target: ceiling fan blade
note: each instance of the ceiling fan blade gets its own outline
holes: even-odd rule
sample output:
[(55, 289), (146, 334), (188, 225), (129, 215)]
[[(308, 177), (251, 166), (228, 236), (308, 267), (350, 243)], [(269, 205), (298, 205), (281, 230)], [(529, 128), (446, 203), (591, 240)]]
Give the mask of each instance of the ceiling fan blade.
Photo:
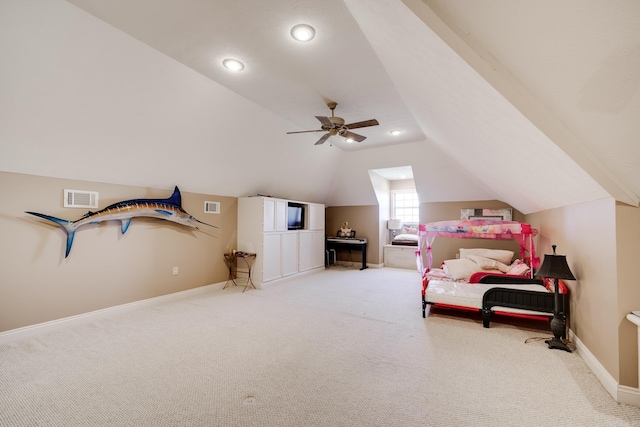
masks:
[(322, 123), (323, 127), (330, 128), (334, 128), (335, 126), (328, 117), (324, 116), (314, 116)]
[(361, 142), (366, 139), (366, 137), (349, 131), (346, 131), (339, 134), (345, 138), (350, 139), (351, 139), (357, 142)]
[(313, 130), (301, 131), (297, 131), (287, 132), (287, 134), (296, 134), (301, 133), (318, 132), (323, 132), (326, 130), (320, 129), (318, 130)]
[(313, 145), (320, 145), (324, 143), (331, 135), (328, 133), (324, 135)]
[(371, 119), (373, 120), (368, 120), (354, 123), (345, 125), (347, 128), (352, 129), (379, 125), (379, 122), (375, 119)]

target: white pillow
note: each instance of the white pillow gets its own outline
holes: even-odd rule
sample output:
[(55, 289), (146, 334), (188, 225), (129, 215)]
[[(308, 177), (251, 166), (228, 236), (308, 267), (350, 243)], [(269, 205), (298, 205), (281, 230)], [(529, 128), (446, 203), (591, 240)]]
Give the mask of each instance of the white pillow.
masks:
[(471, 255), (479, 256), (495, 260), (507, 265), (510, 265), (514, 255), (514, 251), (495, 249), (471, 248), (467, 249), (459, 248), (460, 258), (467, 258)]
[(467, 259), (474, 261), (480, 268), (485, 269), (490, 269), (499, 270), (504, 273), (510, 269), (509, 265), (502, 263), (493, 259), (488, 258), (476, 255), (467, 255)]
[(398, 235), (392, 240), (397, 241), (413, 241), (418, 242), (418, 235), (414, 234), (401, 234), (399, 235)]

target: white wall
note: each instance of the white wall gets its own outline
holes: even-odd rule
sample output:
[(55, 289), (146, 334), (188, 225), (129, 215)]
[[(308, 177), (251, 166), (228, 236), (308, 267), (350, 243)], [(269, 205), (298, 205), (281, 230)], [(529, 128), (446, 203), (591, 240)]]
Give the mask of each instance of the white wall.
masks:
[[(388, 232), (386, 227), (387, 221), (390, 215), (390, 181), (374, 172), (369, 172), (370, 179), (376, 195), (378, 207), (378, 239), (382, 244), (386, 244), (388, 240)], [(378, 259), (383, 259), (383, 245), (379, 245), (374, 248), (370, 247), (368, 251), (376, 250)]]
[[(479, 184), (445, 154), (427, 141), (423, 141), (356, 152), (343, 152), (339, 158), (339, 166), (332, 178), (330, 195), (326, 204), (330, 206), (363, 206), (374, 205), (378, 202), (368, 174), (368, 170), (402, 166), (412, 166), (415, 184), (421, 203), (467, 200), (490, 200), (494, 198), (493, 193)], [(441, 183), (446, 183), (446, 187)]]
[(176, 184), (186, 191), (237, 196), (260, 192), (298, 200), (323, 201), (327, 196), (328, 186), (318, 185), (328, 180), (337, 166), (337, 150), (301, 144), (285, 135), (293, 125), (108, 25), (63, 0), (5, 0), (0, 5), (0, 53), (3, 65), (0, 69), (0, 170), (28, 174), (171, 189)]

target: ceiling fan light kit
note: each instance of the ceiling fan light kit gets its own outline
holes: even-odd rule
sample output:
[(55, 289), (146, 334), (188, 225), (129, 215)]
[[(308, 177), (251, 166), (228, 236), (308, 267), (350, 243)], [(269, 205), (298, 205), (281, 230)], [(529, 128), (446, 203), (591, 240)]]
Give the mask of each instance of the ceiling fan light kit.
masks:
[(321, 122), (321, 129), (302, 131), (287, 132), (287, 134), (292, 134), (314, 132), (328, 132), (315, 143), (315, 145), (322, 145), (329, 137), (337, 135), (344, 137), (349, 142), (358, 141), (356, 142), (361, 142), (367, 137), (351, 132), (350, 129), (360, 128), (379, 125), (378, 121), (374, 119), (348, 124), (346, 124), (343, 118), (334, 116), (334, 111), (338, 104), (334, 102), (330, 102), (327, 104), (331, 111), (331, 117), (321, 116), (314, 116)]

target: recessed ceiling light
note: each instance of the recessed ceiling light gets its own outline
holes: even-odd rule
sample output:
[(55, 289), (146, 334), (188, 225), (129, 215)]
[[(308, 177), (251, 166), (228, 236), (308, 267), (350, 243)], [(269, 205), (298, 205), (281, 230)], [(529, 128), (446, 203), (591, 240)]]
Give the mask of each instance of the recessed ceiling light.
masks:
[(392, 134), (390, 135), (397, 136), (403, 133), (403, 131), (401, 130), (393, 130), (388, 133)]
[(240, 71), (244, 69), (244, 64), (240, 61), (236, 59), (230, 58), (228, 58), (222, 61), (224, 67), (232, 71)]
[(299, 41), (306, 42), (311, 40), (315, 37), (315, 32), (314, 28), (308, 25), (304, 24), (300, 24), (293, 27), (291, 31), (291, 34), (294, 39)]
[(354, 140), (350, 138), (346, 138), (346, 142), (350, 143), (354, 142)]

